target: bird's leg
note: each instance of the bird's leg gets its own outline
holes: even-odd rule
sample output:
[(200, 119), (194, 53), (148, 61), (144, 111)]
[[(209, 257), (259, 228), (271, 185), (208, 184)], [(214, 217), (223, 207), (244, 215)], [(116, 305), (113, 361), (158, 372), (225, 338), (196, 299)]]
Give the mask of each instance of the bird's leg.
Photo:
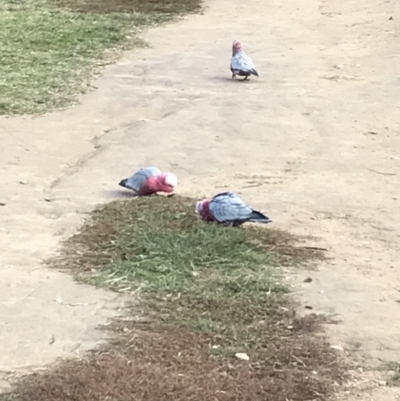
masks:
[(237, 221), (233, 223), (232, 226), (235, 227), (241, 227), (244, 222), (240, 221)]
[(236, 75), (234, 74), (232, 74), (232, 79), (236, 79)]
[(244, 81), (248, 79), (248, 78), (247, 74), (243, 80)]

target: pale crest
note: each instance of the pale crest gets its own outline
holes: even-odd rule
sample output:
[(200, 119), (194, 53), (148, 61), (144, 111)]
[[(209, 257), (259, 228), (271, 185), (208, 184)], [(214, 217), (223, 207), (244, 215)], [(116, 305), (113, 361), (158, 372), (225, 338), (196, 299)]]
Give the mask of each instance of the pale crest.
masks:
[(178, 179), (176, 175), (172, 173), (166, 173), (165, 176), (165, 184), (172, 187), (176, 187), (178, 183)]
[(197, 214), (201, 214), (201, 212), (203, 208), (203, 201), (198, 201), (196, 204), (196, 212)]

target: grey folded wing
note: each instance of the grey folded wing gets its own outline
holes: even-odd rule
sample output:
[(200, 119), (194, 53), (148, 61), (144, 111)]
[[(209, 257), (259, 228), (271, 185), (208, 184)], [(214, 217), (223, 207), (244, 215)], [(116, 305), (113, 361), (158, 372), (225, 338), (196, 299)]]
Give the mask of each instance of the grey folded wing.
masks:
[(237, 221), (245, 221), (251, 218), (253, 210), (234, 193), (232, 192), (225, 192), (217, 195), (211, 200), (209, 207), (211, 212), (215, 219), (222, 223), (229, 223)]
[(162, 173), (161, 172), (158, 168), (154, 167), (146, 167), (139, 169), (135, 174), (128, 178), (127, 183), (126, 181), (126, 186), (132, 189), (137, 192), (139, 192), (142, 186), (147, 180), (149, 178), (153, 176), (157, 176)]
[(231, 62), (231, 66), (234, 71), (236, 71), (241, 72), (239, 71), (246, 72), (250, 73), (254, 71), (255, 71), (255, 66), (253, 62), (249, 56), (242, 51), (237, 53), (232, 57)]

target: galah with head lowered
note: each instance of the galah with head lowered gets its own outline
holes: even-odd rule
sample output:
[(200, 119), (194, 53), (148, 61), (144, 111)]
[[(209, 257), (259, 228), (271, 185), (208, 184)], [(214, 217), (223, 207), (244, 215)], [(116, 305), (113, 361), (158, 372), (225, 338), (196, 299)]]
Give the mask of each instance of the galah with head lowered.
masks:
[(176, 175), (169, 173), (164, 173), (155, 167), (144, 167), (139, 170), (133, 175), (130, 177), (120, 181), (119, 185), (125, 188), (133, 190), (138, 196), (151, 195), (160, 192), (172, 193), (178, 182)]
[(244, 76), (246, 81), (250, 75), (260, 76), (256, 70), (255, 71), (255, 66), (252, 60), (242, 49), (241, 43), (237, 40), (235, 40), (232, 45), (232, 53), (231, 64), (230, 68), (232, 73), (232, 78), (236, 78), (236, 76)]
[(254, 210), (250, 207), (233, 192), (226, 192), (215, 195), (211, 200), (205, 199), (197, 202), (196, 207), (196, 211), (204, 221), (213, 222), (213, 221), (224, 225), (230, 225), (237, 226), (247, 222), (260, 223), (264, 223), (264, 224), (272, 222), (268, 217), (259, 212)]

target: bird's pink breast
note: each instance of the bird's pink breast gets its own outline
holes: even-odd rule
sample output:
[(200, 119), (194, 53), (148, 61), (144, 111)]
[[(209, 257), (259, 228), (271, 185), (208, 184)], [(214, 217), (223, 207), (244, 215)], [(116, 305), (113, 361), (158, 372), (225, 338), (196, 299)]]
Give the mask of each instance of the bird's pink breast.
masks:
[(201, 215), (203, 220), (209, 222), (215, 221), (215, 219), (211, 213), (209, 207), (210, 201), (205, 201), (202, 208)]
[(165, 183), (166, 175), (164, 174), (156, 177), (155, 181), (155, 185), (157, 189), (157, 192), (164, 192), (168, 193), (173, 192), (174, 189), (170, 186)]
[(140, 195), (150, 195), (155, 193), (158, 191), (156, 182), (155, 177), (149, 177), (142, 185), (139, 192)]
[(164, 192), (169, 193), (173, 191), (173, 188), (165, 184), (165, 179), (161, 174), (160, 176), (154, 177), (149, 177), (144, 183), (141, 188), (139, 192), (140, 195), (149, 195), (154, 194), (158, 192)]

